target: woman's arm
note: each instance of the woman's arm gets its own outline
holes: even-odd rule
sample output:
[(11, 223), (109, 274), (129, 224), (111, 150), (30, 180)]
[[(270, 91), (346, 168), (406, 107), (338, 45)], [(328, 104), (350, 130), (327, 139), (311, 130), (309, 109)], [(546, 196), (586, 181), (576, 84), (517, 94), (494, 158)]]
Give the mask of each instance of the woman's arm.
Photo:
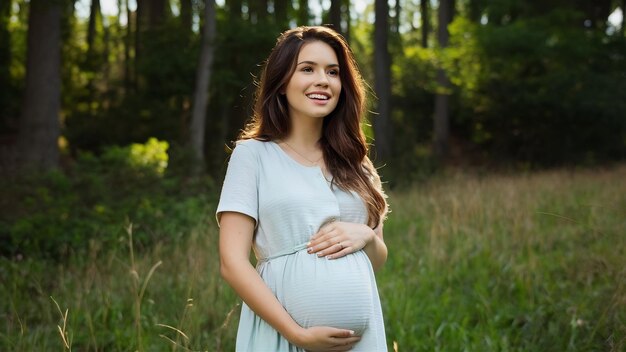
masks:
[(364, 250), (368, 256), (372, 264), (374, 271), (377, 271), (386, 261), (388, 254), (388, 250), (383, 238), (383, 226), (382, 221), (374, 230), (373, 228), (374, 235), (372, 239), (368, 242), (364, 248)]
[(253, 219), (246, 215), (235, 212), (223, 212), (220, 219), (220, 238), (219, 243), (221, 275), (256, 314), (273, 327), (291, 343), (309, 350), (317, 350), (324, 351), (337, 346), (345, 346), (346, 350), (352, 347), (361, 338), (349, 330), (326, 327), (318, 327), (307, 329), (300, 327), (287, 312), (261, 278), (249, 261), (249, 256), (252, 243), (255, 223)]

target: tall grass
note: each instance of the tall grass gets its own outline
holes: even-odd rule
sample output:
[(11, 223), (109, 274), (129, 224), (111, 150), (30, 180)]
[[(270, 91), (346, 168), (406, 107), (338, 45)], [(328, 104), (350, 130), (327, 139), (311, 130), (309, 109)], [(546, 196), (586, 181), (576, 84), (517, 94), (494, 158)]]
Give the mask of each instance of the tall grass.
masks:
[[(580, 171), (559, 171), (510, 176), (489, 176), (447, 175), (389, 195), (393, 209), (385, 226), (385, 239), (391, 252), (387, 263), (377, 275), (390, 349), (395, 342), (399, 351), (623, 351), (626, 347), (626, 187), (626, 166), (608, 170)], [(70, 258), (62, 265), (36, 259), (0, 259), (0, 322), (0, 350), (7, 351), (229, 351), (233, 351), (240, 301), (219, 277), (216, 226), (211, 222), (201, 222), (177, 243), (156, 243), (140, 253), (132, 249), (132, 229), (127, 231), (128, 250), (106, 249), (97, 241), (90, 242), (87, 256)]]
[(399, 342), (400, 350), (415, 351), (621, 351), (626, 349), (626, 194), (626, 167), (611, 170), (546, 172), (530, 175), (469, 177), (460, 174), (422, 184), (402, 195), (392, 194), (393, 210), (385, 229), (386, 239), (391, 254), (388, 262), (379, 275), (379, 285), (384, 305), (388, 338)]
[[(165, 246), (156, 242), (150, 250), (140, 254), (134, 253), (130, 246), (128, 251), (108, 251), (95, 243), (90, 246), (90, 254), (85, 258), (71, 258), (68, 263), (51, 266), (36, 260), (11, 261), (3, 260), (2, 270), (7, 279), (0, 290), (4, 326), (0, 335), (0, 350), (14, 351), (63, 350), (64, 344), (59, 336), (57, 325), (64, 326), (74, 351), (165, 351), (170, 350), (229, 351), (233, 349), (235, 332), (232, 325), (224, 323), (230, 312), (238, 303), (234, 293), (219, 279), (216, 230), (211, 226), (201, 226), (191, 230), (188, 239), (177, 244)], [(57, 307), (50, 301), (50, 296), (69, 311), (66, 322), (60, 320)]]

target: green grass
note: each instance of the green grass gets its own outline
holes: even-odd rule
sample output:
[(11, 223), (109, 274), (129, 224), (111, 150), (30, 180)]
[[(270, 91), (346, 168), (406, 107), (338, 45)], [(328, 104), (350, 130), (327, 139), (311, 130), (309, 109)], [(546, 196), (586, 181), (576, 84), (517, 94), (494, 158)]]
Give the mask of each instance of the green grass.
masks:
[[(393, 211), (384, 228), (390, 254), (388, 262), (377, 275), (389, 346), (396, 342), (400, 351), (622, 351), (626, 349), (626, 182), (626, 165), (608, 170), (558, 171), (531, 174), (474, 176), (457, 174), (440, 177), (404, 190), (389, 193)], [(79, 351), (233, 351), (239, 310), (238, 298), (219, 277), (216, 228), (213, 223), (199, 224), (177, 243), (154, 243), (148, 250), (132, 251), (130, 234), (125, 250), (111, 250), (92, 240), (87, 255), (69, 259), (63, 264), (34, 259), (0, 259), (0, 351), (66, 350)]]
[(379, 275), (379, 287), (384, 305), (388, 339), (398, 341), (401, 350), (412, 351), (623, 351), (626, 346), (626, 185), (626, 168), (622, 167), (611, 171), (550, 172), (518, 176), (465, 177), (458, 175), (420, 185), (402, 196), (392, 194), (394, 210), (385, 229), (386, 239), (391, 255), (387, 264)]

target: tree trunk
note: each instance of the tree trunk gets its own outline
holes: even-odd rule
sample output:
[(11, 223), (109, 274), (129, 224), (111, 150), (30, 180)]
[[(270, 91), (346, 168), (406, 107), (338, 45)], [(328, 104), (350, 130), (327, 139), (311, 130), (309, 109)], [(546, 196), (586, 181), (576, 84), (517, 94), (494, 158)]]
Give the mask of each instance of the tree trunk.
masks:
[(430, 17), (429, 8), (429, 0), (421, 0), (420, 3), (421, 30), (421, 44), (423, 48), (428, 48), (428, 38), (430, 30), (430, 26), (429, 15)]
[(203, 171), (204, 159), (204, 140), (208, 99), (208, 89), (212, 71), (212, 66), (214, 55), (214, 43), (216, 35), (216, 21), (215, 4), (214, 0), (207, 0), (205, 3), (205, 24), (203, 29), (201, 54), (197, 68), (195, 89), (192, 110), (190, 130), (190, 145), (195, 159), (192, 168), (193, 174), (198, 174)]
[(624, 37), (626, 33), (626, 0), (622, 0), (621, 6), (622, 14), (622, 19), (620, 31), (621, 32), (621, 36)]
[(274, 3), (275, 8), (274, 9), (276, 23), (278, 24), (280, 30), (286, 29), (289, 25), (289, 21), (288, 14), (291, 8), (291, 0), (275, 0)]
[(98, 55), (95, 43), (96, 39), (96, 29), (99, 17), (101, 18), (100, 4), (100, 0), (91, 0), (90, 14), (88, 22), (87, 43), (87, 51), (85, 56), (86, 62), (86, 70), (91, 73), (88, 78), (87, 87), (90, 111), (93, 105), (91, 103), (95, 97), (95, 72), (97, 71), (99, 58), (96, 56)]
[(400, 0), (395, 0), (395, 4), (394, 9), (395, 15), (393, 19), (392, 32), (396, 33), (394, 34), (399, 34), (399, 29), (401, 22), (401, 10)]
[(297, 24), (300, 26), (309, 24), (309, 13), (308, 0), (298, 0), (298, 4), (297, 19)]
[(0, 91), (0, 128), (4, 127), (8, 105), (10, 100), (10, 94), (12, 89), (10, 69), (11, 63), (11, 33), (9, 29), (12, 1), (6, 0), (1, 0), (0, 3), (0, 85), (2, 88)]
[(141, 49), (142, 43), (142, 37), (141, 33), (144, 29), (144, 12), (145, 0), (136, 0), (135, 20), (134, 47), (133, 77), (133, 86), (134, 90), (139, 90), (140, 82), (139, 83), (140, 61), (143, 54)]
[(166, 17), (166, 13), (168, 13), (168, 9), (166, 9), (166, 6), (169, 6), (169, 1), (165, 0), (151, 0), (146, 2), (145, 3), (147, 12), (148, 24), (148, 29), (152, 29), (160, 27), (164, 22)]
[[(230, 18), (235, 19), (241, 19), (242, 17), (242, 0), (225, 0), (226, 7), (227, 7)], [(206, 0), (209, 1), (211, 0)]]
[(351, 25), (350, 0), (344, 0), (343, 6), (344, 10), (345, 25), (344, 32), (344, 36), (347, 42), (350, 43), (351, 29), (350, 30)]
[(100, 14), (100, 0), (91, 0), (90, 14), (88, 23), (87, 42), (87, 56), (86, 54), (88, 60), (92, 60), (95, 52), (94, 45), (95, 38), (96, 34), (96, 23)]
[(162, 51), (149, 43), (154, 43), (154, 38), (162, 33), (166, 19), (169, 14), (169, 1), (163, 0), (137, 0), (136, 41), (135, 46), (136, 84), (140, 90), (147, 90), (149, 96), (163, 83), (158, 80), (158, 74), (143, 65), (145, 64), (144, 58), (151, 58), (160, 55)]
[(102, 81), (104, 84), (103, 88), (105, 92), (108, 91), (108, 86), (110, 82), (110, 77), (111, 67), (108, 59), (110, 55), (111, 51), (111, 44), (112, 44), (110, 39), (111, 35), (110, 25), (103, 28), (103, 41), (104, 45), (103, 50), (101, 55), (102, 59), (101, 59), (103, 64), (102, 69)]
[(60, 135), (60, 125), (59, 121), (61, 78), (60, 72), (61, 58), (61, 18), (62, 10), (60, 1), (31, 0), (29, 17), (27, 43), (26, 76), (18, 145), (20, 165), (24, 169), (28, 168), (46, 170), (57, 168), (59, 163), (58, 139)]
[(376, 157), (380, 160), (385, 160), (391, 155), (391, 126), (390, 115), (391, 111), (390, 104), (391, 87), (390, 74), (390, 58), (388, 46), (389, 28), (388, 13), (389, 15), (389, 8), (387, 0), (375, 0), (375, 18), (374, 39), (375, 53), (374, 51), (375, 79), (375, 89), (378, 99), (378, 105), (377, 107), (378, 115), (373, 118), (373, 123), (375, 138), (375, 143)]
[(248, 1), (249, 9), (249, 21), (253, 24), (258, 24), (263, 23), (267, 20), (268, 14), (267, 8), (268, 4), (267, 0), (254, 0)]
[(469, 3), (468, 16), (469, 20), (473, 22), (478, 23), (480, 22), (482, 14), (482, 5), (480, 0), (470, 0)]
[(124, 87), (126, 95), (130, 92), (132, 84), (132, 78), (131, 69), (132, 65), (131, 58), (132, 36), (132, 28), (133, 18), (132, 13), (129, 6), (129, 0), (125, 0), (125, 8), (127, 16), (127, 23), (126, 32), (124, 40)]
[(180, 0), (180, 13), (181, 25), (183, 32), (190, 36), (192, 32), (192, 15), (193, 17), (192, 8), (192, 0)]
[(268, 10), (269, 4), (268, 0), (262, 0), (261, 2), (261, 6), (259, 15), (260, 15), (262, 21), (267, 22), (268, 20), (269, 14)]
[(343, 28), (342, 30), (341, 9), (341, 4), (342, 0), (331, 0), (330, 4), (329, 15), (329, 23), (332, 24), (334, 29), (338, 32), (342, 34), (344, 33)]
[[(124, 6), (122, 0), (117, 0), (117, 7), (118, 13), (117, 11), (116, 34), (117, 39), (115, 45), (115, 51), (118, 53), (123, 53), (124, 47), (124, 40), (122, 20), (122, 15), (125, 11)], [(118, 61), (122, 58), (117, 57), (114, 61)]]
[[(436, 159), (443, 161), (447, 155), (449, 138), (449, 93), (451, 88), (451, 84), (444, 70), (440, 68), (437, 73), (437, 82), (439, 87), (439, 91), (435, 98), (434, 128), (433, 141), (433, 151)], [(454, 5), (454, 0), (443, 0), (439, 2), (438, 19), (438, 41), (441, 48), (447, 47), (449, 35), (448, 26), (452, 20)]]

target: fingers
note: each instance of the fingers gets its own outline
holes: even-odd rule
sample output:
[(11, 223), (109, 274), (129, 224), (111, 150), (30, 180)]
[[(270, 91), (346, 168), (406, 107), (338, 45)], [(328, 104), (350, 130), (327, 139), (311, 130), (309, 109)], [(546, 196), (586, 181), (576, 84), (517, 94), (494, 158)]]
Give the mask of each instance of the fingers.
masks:
[(350, 351), (358, 341), (360, 341), (361, 337), (356, 335), (354, 331), (350, 330), (331, 327), (320, 326), (308, 328), (307, 330), (312, 338), (309, 342), (303, 346), (306, 350), (315, 351)]
[(330, 233), (328, 239), (325, 237), (320, 238), (316, 241), (309, 242), (307, 252), (311, 254), (315, 254), (319, 257), (327, 257), (327, 259), (337, 259), (353, 252), (354, 252), (354, 243), (349, 239), (345, 239), (344, 236), (337, 235), (336, 233)]
[(329, 249), (334, 246), (335, 249), (323, 254), (324, 255), (335, 252), (340, 250), (345, 246), (341, 245), (342, 236), (334, 231), (329, 231), (323, 235), (316, 238), (315, 235), (311, 240), (308, 245), (309, 248), (308, 253), (316, 253), (323, 250)]
[(337, 259), (362, 249), (367, 243), (367, 236), (372, 230), (364, 224), (354, 224), (339, 222), (333, 222), (322, 227), (316, 234), (312, 236), (310, 241), (307, 245), (307, 252), (311, 254), (315, 254), (319, 257), (325, 257), (328, 259)]
[(330, 260), (335, 259), (337, 259), (345, 256), (351, 253), (352, 253), (352, 251), (351, 247), (344, 247), (343, 249), (337, 252), (330, 254), (326, 255), (326, 258)]
[(341, 251), (346, 248), (341, 242), (336, 243), (332, 245), (332, 241), (329, 241), (329, 243), (324, 242), (326, 243), (310, 248), (312, 249), (308, 252), (310, 253), (314, 253), (319, 257), (324, 257)]
[(335, 328), (332, 328), (333, 330), (330, 336), (333, 337), (340, 338), (344, 338), (359, 337), (355, 335), (355, 331), (351, 330)]
[(345, 343), (334, 346), (333, 346), (328, 350), (331, 351), (351, 351), (354, 346), (360, 339), (352, 340), (356, 338), (350, 338), (351, 340), (350, 342), (345, 342)]
[(326, 239), (335, 229), (336, 227), (334, 223), (333, 223), (322, 227), (320, 230), (311, 237), (311, 241), (322, 241)]
[(357, 336), (350, 336), (352, 337), (348, 337), (336, 338), (337, 344), (337, 345), (331, 347), (330, 351), (348, 351), (352, 349), (356, 343), (360, 341), (361, 337)]

